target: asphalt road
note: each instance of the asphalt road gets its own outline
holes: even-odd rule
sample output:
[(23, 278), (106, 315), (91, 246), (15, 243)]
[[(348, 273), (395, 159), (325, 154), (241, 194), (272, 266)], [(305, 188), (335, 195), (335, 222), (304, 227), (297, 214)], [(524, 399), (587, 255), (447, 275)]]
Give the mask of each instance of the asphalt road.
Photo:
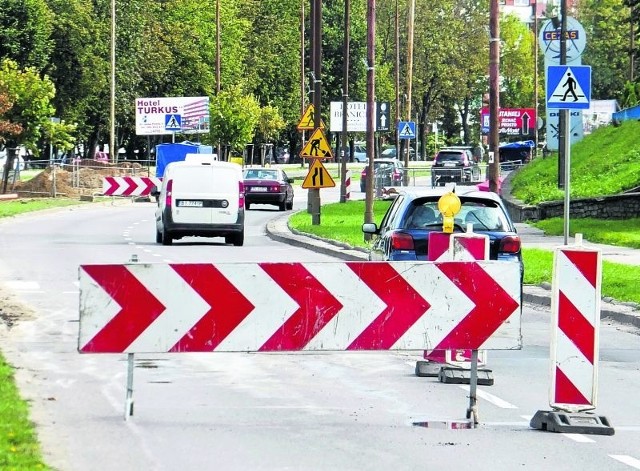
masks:
[[(221, 239), (190, 239), (165, 247), (154, 243), (153, 203), (90, 206), (16, 218), (0, 223), (0, 281), (3, 303), (14, 316), (4, 316), (0, 324), (0, 345), (8, 360), (17, 367), (18, 383), (25, 398), (29, 399), (48, 463), (60, 470), (191, 470), (202, 469), (277, 470), (292, 469), (321, 470), (456, 469), (462, 467), (497, 470), (524, 468), (540, 470), (617, 470), (640, 469), (640, 408), (635, 400), (640, 386), (640, 344), (636, 330), (610, 322), (602, 322), (598, 413), (609, 418), (617, 433), (612, 437), (546, 433), (532, 430), (528, 421), (537, 410), (548, 409), (549, 369), (549, 310), (544, 306), (526, 305), (523, 312), (523, 350), (488, 352), (496, 385), (479, 389), (480, 428), (470, 430), (451, 430), (452, 424), (463, 423), (468, 402), (466, 386), (444, 384), (414, 375), (415, 362), (421, 352), (318, 353), (308, 354), (180, 354), (136, 355), (134, 388), (135, 416), (123, 421), (126, 378), (126, 357), (122, 355), (78, 355), (78, 265), (94, 263), (125, 263), (135, 253), (141, 262), (336, 261), (325, 255), (275, 242), (265, 236), (265, 222), (280, 214), (275, 207), (259, 206), (248, 213), (245, 247), (224, 246)], [(298, 199), (295, 208), (306, 207), (306, 201)], [(427, 422), (429, 427), (413, 426), (413, 422)]]

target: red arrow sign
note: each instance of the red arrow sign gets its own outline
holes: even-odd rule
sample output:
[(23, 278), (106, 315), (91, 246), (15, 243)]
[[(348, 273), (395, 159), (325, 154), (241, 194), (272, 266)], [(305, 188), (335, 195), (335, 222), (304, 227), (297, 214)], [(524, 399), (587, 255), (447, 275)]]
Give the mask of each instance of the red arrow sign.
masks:
[(492, 277), (487, 274), (477, 262), (445, 262), (437, 264), (439, 268), (475, 305), (469, 314), (437, 345), (435, 349), (460, 349), (464, 348), (477, 349), (512, 315), (519, 305)]
[(93, 265), (84, 267), (84, 271), (92, 277), (95, 281), (122, 308), (88, 343), (81, 347), (82, 352), (118, 353), (123, 351), (165, 310), (165, 306), (143, 286), (137, 278), (123, 265)]
[(348, 350), (385, 350), (391, 348), (400, 337), (429, 309), (430, 304), (416, 292), (414, 288), (404, 280), (392, 266), (386, 263), (378, 263), (365, 262), (347, 264), (387, 306), (369, 327), (358, 336), (348, 348)]
[(114, 177), (105, 177), (104, 179), (105, 183), (109, 186), (107, 188), (103, 190), (104, 195), (108, 195), (108, 196), (116, 194), (119, 187), (119, 183), (117, 181)]

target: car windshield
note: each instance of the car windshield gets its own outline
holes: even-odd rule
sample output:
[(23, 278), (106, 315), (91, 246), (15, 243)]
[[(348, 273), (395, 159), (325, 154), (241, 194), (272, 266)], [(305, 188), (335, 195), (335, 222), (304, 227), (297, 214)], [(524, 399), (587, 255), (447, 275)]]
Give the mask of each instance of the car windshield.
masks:
[(256, 179), (273, 180), (277, 180), (277, 171), (273, 170), (264, 170), (250, 169), (245, 172), (244, 179)]
[(437, 161), (440, 162), (459, 162), (463, 160), (463, 156), (461, 153), (457, 152), (440, 152), (437, 156)]
[[(495, 202), (487, 200), (468, 200), (462, 200), (461, 210), (455, 215), (454, 223), (466, 230), (468, 224), (471, 224), (474, 232), (485, 232), (490, 231), (501, 232), (510, 231), (509, 224), (505, 215), (501, 208)], [(431, 227), (432, 231), (434, 226), (442, 225), (442, 217), (437, 207), (437, 201), (430, 200), (418, 199), (414, 203), (408, 210), (402, 226), (405, 229), (415, 229)]]

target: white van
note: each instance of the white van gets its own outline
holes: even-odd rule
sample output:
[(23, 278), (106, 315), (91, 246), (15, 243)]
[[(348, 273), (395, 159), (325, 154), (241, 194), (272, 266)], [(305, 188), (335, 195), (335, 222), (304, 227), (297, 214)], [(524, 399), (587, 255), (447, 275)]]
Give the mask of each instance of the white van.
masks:
[(244, 187), (241, 166), (234, 163), (216, 161), (197, 154), (185, 160), (168, 164), (164, 171), (161, 190), (155, 195), (158, 199), (158, 207), (155, 214), (156, 222), (156, 242), (171, 246), (173, 240), (188, 236), (211, 237), (224, 237), (226, 243), (231, 243), (236, 246), (242, 246), (244, 241)]

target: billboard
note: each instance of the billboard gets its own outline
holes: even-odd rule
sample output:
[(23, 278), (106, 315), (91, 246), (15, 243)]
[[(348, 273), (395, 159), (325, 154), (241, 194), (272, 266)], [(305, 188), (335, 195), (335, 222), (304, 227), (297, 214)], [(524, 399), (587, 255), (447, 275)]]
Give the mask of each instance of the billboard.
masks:
[[(536, 113), (534, 108), (503, 108), (499, 110), (499, 135), (504, 136), (512, 136), (524, 139), (529, 138), (533, 138), (537, 121)], [(488, 107), (481, 108), (481, 122), (482, 134), (488, 134), (490, 125), (490, 116)]]
[(201, 134), (209, 132), (209, 97), (167, 97), (163, 98), (139, 98), (135, 99), (136, 135), (161, 135), (177, 133), (188, 134)]

